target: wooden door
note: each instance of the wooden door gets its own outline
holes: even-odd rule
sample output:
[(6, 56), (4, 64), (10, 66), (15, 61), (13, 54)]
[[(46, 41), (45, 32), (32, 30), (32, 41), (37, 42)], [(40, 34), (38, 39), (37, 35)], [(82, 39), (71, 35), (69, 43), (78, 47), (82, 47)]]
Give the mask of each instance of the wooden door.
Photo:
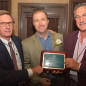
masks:
[(0, 10), (9, 10), (7, 11), (11, 12), (11, 0), (0, 0)]

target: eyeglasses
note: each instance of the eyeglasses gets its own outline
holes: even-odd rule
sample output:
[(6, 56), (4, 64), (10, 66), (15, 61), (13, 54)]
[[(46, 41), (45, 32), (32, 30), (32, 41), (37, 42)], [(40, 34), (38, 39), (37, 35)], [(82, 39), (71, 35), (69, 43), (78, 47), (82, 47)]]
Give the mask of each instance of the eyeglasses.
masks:
[(9, 26), (11, 26), (16, 22), (0, 22), (0, 24), (2, 27), (6, 27), (8, 23)]

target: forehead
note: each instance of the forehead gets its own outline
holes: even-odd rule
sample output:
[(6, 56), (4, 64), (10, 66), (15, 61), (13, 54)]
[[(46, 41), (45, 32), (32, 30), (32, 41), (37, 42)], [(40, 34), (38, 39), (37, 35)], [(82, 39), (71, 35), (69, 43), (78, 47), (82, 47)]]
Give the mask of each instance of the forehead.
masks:
[(4, 15), (0, 15), (0, 21), (6, 21), (4, 22), (8, 21), (12, 21), (12, 19), (9, 15), (5, 14)]
[(78, 8), (77, 7), (75, 14), (78, 15), (76, 14), (82, 15), (80, 14), (86, 13), (86, 6), (82, 6)]
[(33, 15), (33, 17), (36, 16), (42, 16), (40, 15), (45, 16), (47, 17), (45, 13), (41, 11), (37, 11), (39, 12), (35, 12)]

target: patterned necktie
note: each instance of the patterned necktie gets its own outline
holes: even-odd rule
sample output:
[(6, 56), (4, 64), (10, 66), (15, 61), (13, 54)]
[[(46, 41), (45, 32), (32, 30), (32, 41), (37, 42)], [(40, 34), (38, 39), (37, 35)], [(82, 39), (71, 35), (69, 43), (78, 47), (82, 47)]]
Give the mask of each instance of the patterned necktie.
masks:
[(9, 45), (12, 58), (15, 70), (19, 70), (18, 69), (17, 63), (14, 51), (12, 47), (12, 43), (10, 42), (8, 42), (8, 46)]

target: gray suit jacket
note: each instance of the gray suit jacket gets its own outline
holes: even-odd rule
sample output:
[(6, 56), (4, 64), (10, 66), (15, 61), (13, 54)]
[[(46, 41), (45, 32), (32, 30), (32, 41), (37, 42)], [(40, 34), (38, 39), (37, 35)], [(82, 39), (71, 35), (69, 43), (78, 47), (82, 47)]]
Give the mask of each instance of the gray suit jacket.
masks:
[[(24, 59), (25, 68), (32, 68), (38, 65), (40, 65), (40, 60), (41, 52), (43, 49), (42, 45), (41, 45), (40, 41), (37, 36), (36, 33), (30, 37), (27, 38), (23, 40), (22, 45), (23, 45)], [(58, 33), (54, 33), (52, 34), (51, 32), (50, 34), (52, 41), (52, 47), (54, 51), (63, 51), (63, 46), (59, 45), (61, 46), (56, 46), (55, 48), (56, 39), (61, 39), (63, 42), (63, 38), (62, 34)], [(39, 80), (39, 78), (37, 79), (36, 77), (37, 75), (32, 76), (34, 77), (37, 83), (37, 80)]]

